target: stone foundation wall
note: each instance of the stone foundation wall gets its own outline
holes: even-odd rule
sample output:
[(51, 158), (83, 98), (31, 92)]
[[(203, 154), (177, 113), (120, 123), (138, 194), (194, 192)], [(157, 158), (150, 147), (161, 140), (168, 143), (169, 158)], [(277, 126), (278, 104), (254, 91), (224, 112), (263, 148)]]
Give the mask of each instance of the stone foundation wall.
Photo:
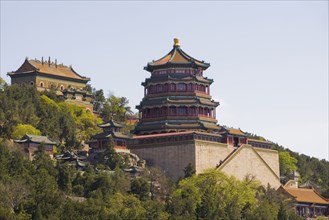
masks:
[(257, 152), (266, 162), (272, 169), (276, 174), (278, 176), (280, 176), (279, 161), (279, 156), (278, 151), (269, 149), (255, 148), (254, 148)]
[(210, 168), (214, 168), (221, 163), (219, 162), (222, 161), (233, 151), (233, 148), (228, 146), (227, 144), (215, 142), (196, 140), (196, 173), (201, 173), (205, 170)]
[(151, 144), (137, 145), (130, 147), (130, 151), (134, 154), (138, 155), (142, 159), (146, 160), (146, 165), (158, 167), (162, 169), (166, 173), (171, 176), (176, 180), (184, 176), (184, 169), (190, 162), (193, 167), (195, 167), (195, 140), (189, 141), (182, 141), (170, 143), (156, 144)]
[(222, 143), (193, 139), (195, 140), (182, 141), (163, 143), (137, 144), (128, 147), (132, 153), (136, 154), (142, 159), (146, 160), (146, 165), (158, 167), (174, 178), (176, 180), (184, 176), (184, 168), (190, 163), (195, 169), (197, 173), (203, 173), (206, 169), (219, 167), (218, 169), (238, 179), (243, 180), (246, 176), (251, 175), (261, 182), (262, 185), (267, 186), (269, 183), (272, 187), (277, 188), (280, 186), (279, 177), (279, 163), (278, 152), (273, 150), (256, 148), (249, 145), (243, 145), (234, 151), (234, 148)]

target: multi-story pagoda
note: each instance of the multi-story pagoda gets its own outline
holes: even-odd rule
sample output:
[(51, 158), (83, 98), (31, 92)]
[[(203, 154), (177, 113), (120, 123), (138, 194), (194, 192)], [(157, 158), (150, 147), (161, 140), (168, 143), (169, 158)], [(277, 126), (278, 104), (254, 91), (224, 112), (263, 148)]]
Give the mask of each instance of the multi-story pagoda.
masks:
[(148, 63), (145, 69), (151, 73), (151, 77), (147, 79), (142, 84), (145, 88), (144, 98), (137, 107), (140, 114), (140, 120), (135, 129), (136, 135), (129, 140), (128, 147), (131, 152), (146, 160), (147, 165), (159, 167), (176, 180), (184, 176), (184, 169), (189, 165), (193, 167), (197, 174), (211, 168), (216, 168), (239, 179), (243, 179), (248, 175), (255, 176), (265, 187), (269, 184), (277, 189), (280, 185), (279, 176), (279, 169), (278, 152), (261, 147), (254, 147), (247, 144), (248, 138), (246, 134), (238, 129), (231, 129), (218, 126), (215, 111), (219, 103), (212, 100), (210, 93), (210, 85), (214, 81), (203, 76), (203, 72), (211, 65), (195, 59), (188, 55), (180, 48), (179, 42), (176, 38), (174, 47), (168, 54), (159, 60)]
[(144, 87), (144, 97), (140, 104), (135, 107), (139, 110), (140, 116), (140, 120), (135, 129), (135, 134), (150, 134), (185, 131), (189, 130), (200, 131), (211, 131), (218, 130), (216, 115), (216, 107), (220, 104), (211, 99), (210, 90), (210, 86), (214, 81), (203, 76), (203, 73), (211, 64), (196, 59), (185, 53), (181, 48), (178, 39), (174, 39), (174, 45), (172, 50), (161, 59), (148, 63), (144, 69), (151, 73), (151, 77), (146, 79), (142, 84)]

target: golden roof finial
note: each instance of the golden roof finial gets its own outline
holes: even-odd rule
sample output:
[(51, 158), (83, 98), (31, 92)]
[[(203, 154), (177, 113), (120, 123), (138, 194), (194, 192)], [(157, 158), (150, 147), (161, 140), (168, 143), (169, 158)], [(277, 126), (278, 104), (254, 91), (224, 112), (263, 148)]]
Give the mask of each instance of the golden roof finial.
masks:
[(180, 46), (180, 43), (178, 38), (174, 38), (174, 46), (177, 46), (175, 47)]

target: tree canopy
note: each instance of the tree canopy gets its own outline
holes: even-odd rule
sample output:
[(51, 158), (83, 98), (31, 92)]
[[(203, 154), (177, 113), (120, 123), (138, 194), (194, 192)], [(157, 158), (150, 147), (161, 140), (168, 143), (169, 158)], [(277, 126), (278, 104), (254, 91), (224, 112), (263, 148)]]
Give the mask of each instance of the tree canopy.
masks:
[(127, 98), (123, 97), (117, 97), (113, 95), (110, 95), (109, 98), (106, 99), (100, 114), (103, 120), (106, 121), (112, 119), (119, 122), (125, 122), (126, 120), (126, 114), (128, 113), (132, 113), (130, 108), (128, 105), (129, 102)]
[(98, 133), (100, 130), (97, 126), (102, 120), (93, 115), (90, 111), (86, 110), (82, 107), (72, 104), (68, 104), (61, 100), (54, 97), (52, 91), (41, 93), (31, 86), (23, 86), (13, 85), (7, 87), (2, 91), (0, 91), (0, 137), (5, 138), (19, 138), (27, 133), (31, 134), (44, 135), (48, 136), (53, 139), (59, 141), (68, 147), (78, 147), (81, 142), (90, 139), (91, 135)]

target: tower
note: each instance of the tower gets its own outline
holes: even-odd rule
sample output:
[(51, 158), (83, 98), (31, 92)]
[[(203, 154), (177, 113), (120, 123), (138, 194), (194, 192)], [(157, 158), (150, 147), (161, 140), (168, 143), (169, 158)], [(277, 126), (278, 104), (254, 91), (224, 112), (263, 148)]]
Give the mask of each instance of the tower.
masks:
[(149, 62), (144, 69), (151, 73), (151, 77), (146, 79), (142, 84), (144, 87), (144, 97), (140, 104), (135, 107), (139, 110), (140, 116), (140, 120), (135, 129), (135, 134), (150, 134), (174, 132), (187, 131), (215, 131), (219, 129), (216, 118), (216, 107), (220, 104), (211, 99), (210, 90), (210, 86), (214, 81), (203, 76), (203, 72), (211, 65), (190, 56), (181, 49), (179, 40), (175, 37), (173, 48), (167, 55), (155, 61)]
[(279, 179), (279, 164), (277, 151), (259, 147), (255, 148), (247, 144), (247, 135), (240, 130), (221, 127), (217, 125), (215, 110), (219, 103), (211, 99), (210, 86), (213, 81), (202, 74), (211, 65), (187, 55), (181, 48), (178, 39), (175, 39), (173, 49), (166, 55), (158, 60), (149, 62), (144, 69), (151, 73), (151, 77), (146, 79), (142, 84), (144, 88), (144, 97), (141, 102), (136, 108), (139, 110), (140, 120), (135, 129), (135, 136), (129, 140), (128, 147), (131, 152), (144, 159), (148, 165), (158, 167), (177, 180), (184, 176), (184, 168), (189, 165), (193, 167), (197, 174), (211, 168), (216, 168), (239, 179), (243, 179), (248, 175), (253, 175), (265, 186), (270, 183), (274, 187), (278, 188), (280, 184)]

